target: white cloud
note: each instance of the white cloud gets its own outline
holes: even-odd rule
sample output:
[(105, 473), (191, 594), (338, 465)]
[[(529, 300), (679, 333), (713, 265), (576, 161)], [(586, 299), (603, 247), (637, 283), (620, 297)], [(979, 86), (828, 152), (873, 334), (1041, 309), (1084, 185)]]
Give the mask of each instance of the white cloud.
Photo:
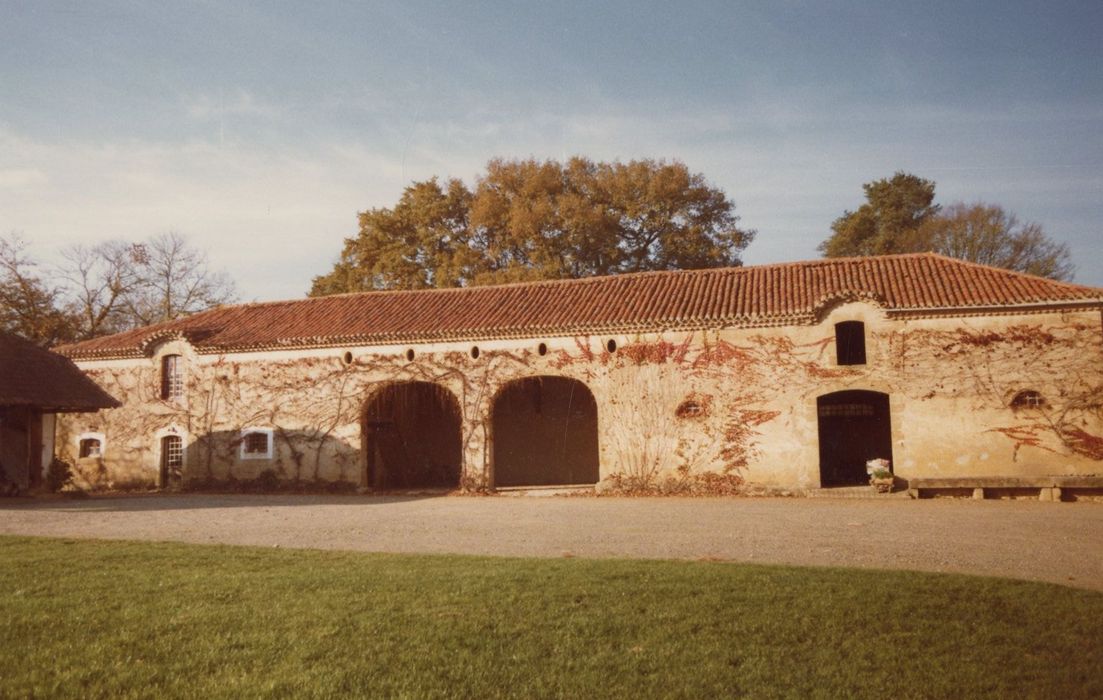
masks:
[[(1055, 220), (1059, 213), (1043, 208), (1046, 202), (1061, 201), (1069, 212), (1093, 200), (1100, 177), (1098, 167), (1082, 170), (1014, 164), (1026, 155), (1003, 147), (1005, 132), (988, 127), (1017, 120), (974, 110), (865, 114), (831, 111), (829, 101), (810, 93), (791, 96), (801, 104), (752, 99), (732, 109), (650, 109), (643, 105), (603, 104), (588, 112), (568, 108), (536, 113), (459, 105), (446, 115), (354, 94), (351, 104), (367, 116), (367, 128), (353, 137), (319, 124), (308, 147), (302, 140), (303, 125), (291, 123), (299, 117), (241, 91), (221, 102), (209, 96), (193, 98), (186, 109), (195, 120), (216, 118), (219, 110), (249, 116), (274, 129), (267, 145), (250, 138), (227, 138), (225, 146), (203, 139), (177, 143), (131, 140), (64, 143), (32, 139), (0, 125), (0, 232), (20, 229), (41, 253), (75, 241), (95, 242), (109, 238), (138, 239), (173, 228), (186, 235), (237, 280), (245, 298), (292, 298), (307, 291), (312, 276), (327, 272), (346, 237), (355, 234), (357, 210), (393, 204), (409, 182), (437, 175), (471, 181), (491, 157), (564, 158), (581, 153), (595, 159), (678, 158), (730, 194), (745, 225), (761, 231), (745, 258), (754, 263), (816, 256), (815, 245), (827, 235), (832, 219), (861, 202), (861, 183), (904, 169), (939, 181), (941, 198), (990, 199), (1043, 223), (1058, 240), (1091, 234), (1084, 217)], [(324, 109), (341, 110), (338, 100)]]
[(371, 192), (385, 190), (399, 168), (366, 152), (303, 154), (217, 147), (198, 142), (176, 145), (141, 142), (55, 144), (39, 142), (0, 130), (0, 150), (15, 163), (34, 163), (33, 168), (0, 164), (0, 173), (38, 172), (37, 181), (49, 184), (32, 189), (0, 186), (0, 230), (21, 230), (40, 256), (51, 257), (60, 248), (75, 242), (93, 243), (114, 238), (136, 240), (171, 229), (185, 234), (194, 244), (209, 251), (213, 263), (235, 277), (246, 298), (294, 297), (306, 292), (311, 276), (323, 273), (339, 251), (343, 238), (355, 232), (355, 211), (369, 205)]
[(0, 169), (0, 190), (15, 190), (39, 186), (47, 183), (48, 179), (47, 175), (39, 169), (33, 168), (11, 168), (7, 169)]

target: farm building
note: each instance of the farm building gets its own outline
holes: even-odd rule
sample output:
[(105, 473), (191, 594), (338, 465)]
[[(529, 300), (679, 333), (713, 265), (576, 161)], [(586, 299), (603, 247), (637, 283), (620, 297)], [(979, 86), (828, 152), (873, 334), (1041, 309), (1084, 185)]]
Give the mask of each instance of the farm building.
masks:
[(100, 409), (113, 408), (121, 405), (89, 379), (68, 359), (11, 334), (0, 332), (0, 489), (9, 491), (38, 486), (42, 482), (45, 470), (53, 459), (56, 415), (65, 412), (94, 412)]
[(1047, 280), (925, 253), (693, 271), (652, 272), (599, 278), (442, 290), (376, 292), (222, 307), (179, 320), (60, 348), (123, 407), (59, 420), (58, 447), (92, 483), (172, 486), (186, 482), (264, 479), (342, 482), (370, 489), (523, 487), (572, 484), (660, 484), (720, 487), (739, 481), (786, 488), (812, 488), (866, 483), (866, 460), (887, 459), (898, 477), (1075, 475), (1099, 473), (1103, 448), (1103, 290)]

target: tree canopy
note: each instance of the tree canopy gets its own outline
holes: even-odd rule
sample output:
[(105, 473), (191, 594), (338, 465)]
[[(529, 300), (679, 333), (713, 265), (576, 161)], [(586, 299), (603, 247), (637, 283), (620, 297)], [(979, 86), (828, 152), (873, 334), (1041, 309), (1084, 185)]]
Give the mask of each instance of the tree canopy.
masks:
[(878, 180), (863, 185), (867, 201), (855, 211), (847, 211), (832, 223), (832, 235), (817, 248), (827, 257), (859, 256), (914, 252), (934, 252), (960, 259), (1059, 280), (1071, 280), (1074, 270), (1067, 245), (1052, 241), (1038, 223), (1020, 223), (1016, 215), (997, 205), (980, 202), (972, 204), (958, 202), (945, 207), (934, 203), (935, 183), (908, 173), (898, 172), (891, 178)]
[(934, 203), (935, 182), (899, 171), (892, 178), (877, 180), (863, 185), (867, 202), (854, 211), (847, 211), (831, 224), (832, 235), (817, 248), (827, 257), (838, 257), (879, 255), (906, 252), (915, 248), (917, 231), (925, 221), (938, 213), (940, 207)]
[(441, 182), (436, 178), (410, 184), (394, 207), (373, 209), (359, 214), (359, 234), (346, 240), (340, 259), (329, 274), (314, 279), (311, 295), (378, 289), (405, 289), (464, 286), (537, 279), (573, 278), (649, 270), (702, 268), (741, 265), (740, 254), (753, 238), (755, 232), (739, 227), (732, 200), (682, 163), (650, 160), (603, 163), (576, 156), (565, 163), (552, 160), (491, 160), (472, 189), (456, 178)]
[(944, 208), (940, 214), (928, 220), (919, 230), (919, 239), (928, 249), (948, 256), (1058, 280), (1072, 280), (1074, 270), (1068, 245), (1051, 240), (1039, 224), (1031, 222), (1021, 223), (1014, 214), (997, 205), (981, 203), (967, 204), (959, 202)]

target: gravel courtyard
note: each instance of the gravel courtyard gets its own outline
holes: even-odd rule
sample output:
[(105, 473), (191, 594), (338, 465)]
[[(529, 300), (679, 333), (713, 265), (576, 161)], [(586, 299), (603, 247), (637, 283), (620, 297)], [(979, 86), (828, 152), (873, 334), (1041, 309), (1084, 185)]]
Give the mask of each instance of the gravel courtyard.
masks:
[(737, 498), (733, 499), (508, 497), (376, 497), (352, 496), (153, 494), (69, 500), (0, 500), (0, 534), (151, 540), (390, 552), (562, 557), (566, 556), (710, 559), (746, 562), (909, 569), (1005, 576), (1103, 590), (1103, 504), (1018, 501)]

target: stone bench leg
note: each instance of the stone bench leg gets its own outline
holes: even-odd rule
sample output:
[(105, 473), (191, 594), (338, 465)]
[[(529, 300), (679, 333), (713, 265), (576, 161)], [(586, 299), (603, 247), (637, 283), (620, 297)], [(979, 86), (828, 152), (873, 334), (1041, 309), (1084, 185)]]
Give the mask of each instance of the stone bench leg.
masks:
[(1048, 501), (1061, 502), (1061, 487), (1044, 488), (1046, 487), (1040, 489), (1039, 498), (1040, 501)]
[(984, 500), (985, 497), (984, 492), (984, 488), (978, 487), (973, 489), (972, 499), (977, 500)]

